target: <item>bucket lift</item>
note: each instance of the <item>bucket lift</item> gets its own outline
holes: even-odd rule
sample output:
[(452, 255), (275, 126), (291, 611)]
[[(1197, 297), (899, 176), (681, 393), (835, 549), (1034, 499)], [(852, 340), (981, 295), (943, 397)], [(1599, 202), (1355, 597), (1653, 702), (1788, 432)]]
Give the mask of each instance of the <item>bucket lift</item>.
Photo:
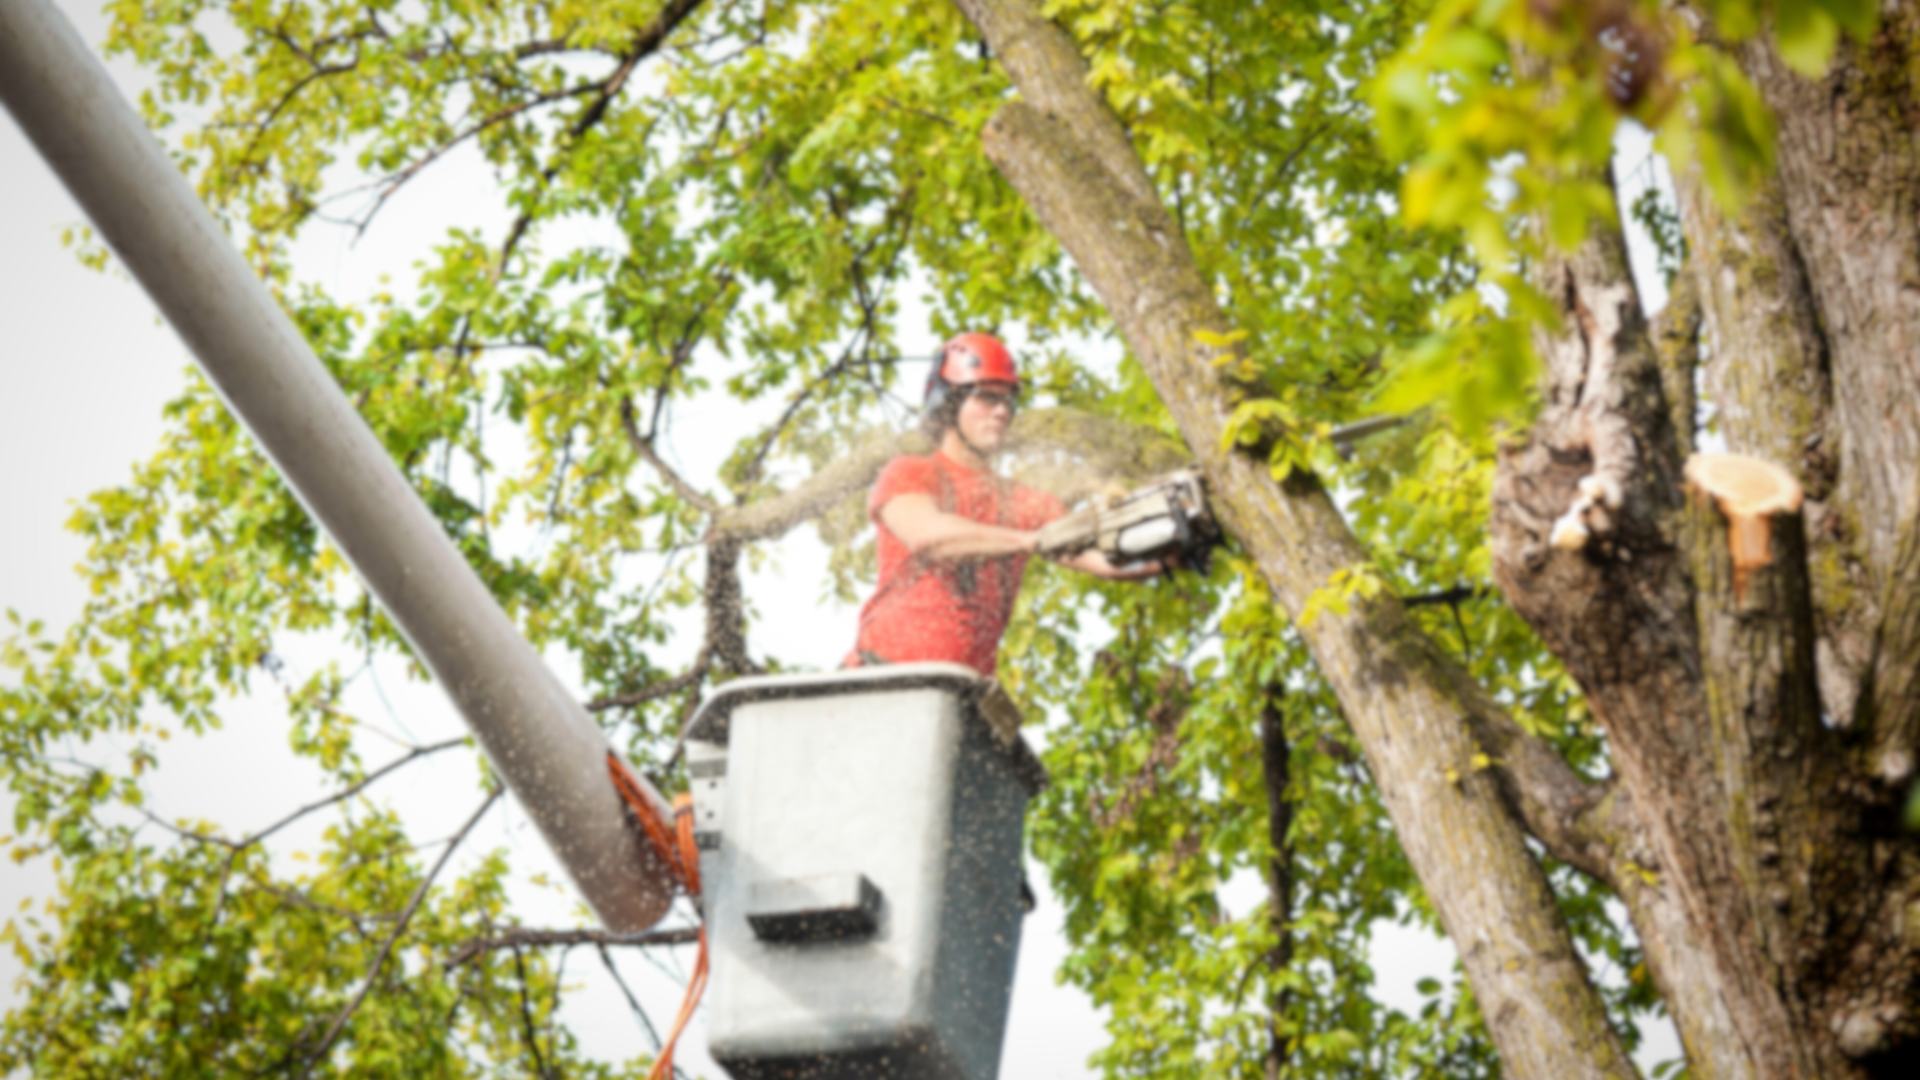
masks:
[(815, 674), (742, 679), (725, 685), (697, 714), (685, 735), (711, 963), (708, 1030), (710, 1054), (738, 1080), (993, 1080), (998, 1071), (1022, 916), (1022, 832), (1025, 803), (1045, 785), (1045, 772), (1018, 733), (1018, 712), (997, 684), (958, 664), (924, 663)]

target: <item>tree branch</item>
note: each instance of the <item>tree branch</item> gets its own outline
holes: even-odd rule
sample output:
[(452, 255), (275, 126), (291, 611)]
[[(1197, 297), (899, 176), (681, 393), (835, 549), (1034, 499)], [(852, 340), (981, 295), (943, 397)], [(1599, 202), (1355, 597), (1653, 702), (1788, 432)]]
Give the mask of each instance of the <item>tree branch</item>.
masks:
[(855, 251), (848, 269), (848, 277), (861, 313), (859, 323), (839, 358), (798, 390), (775, 422), (765, 433), (739, 473), (739, 490), (744, 491), (759, 480), (767, 457), (788, 427), (804, 406), (818, 391), (843, 375), (857, 362), (863, 344), (871, 346), (875, 339), (875, 318), (882, 299), (873, 293), (867, 283), (866, 260), (894, 228), (899, 228), (904, 235), (881, 274), (884, 279), (893, 275), (905, 243), (905, 233), (911, 228), (914, 186), (910, 183), (905, 192), (890, 205), (885, 217), (867, 244)]
[(1457, 691), (1466, 707), (1462, 717), (1480, 752), (1469, 760), (1468, 769), (1487, 772), (1528, 831), (1552, 856), (1603, 882), (1611, 883), (1617, 871), (1611, 833), (1597, 828), (1591, 815), (1608, 790), (1581, 777), (1551, 745), (1524, 730), (1509, 713), (1492, 700), (1478, 683), (1461, 673), (1456, 678)]
[(471, 736), (461, 736), (432, 744), (414, 747), (409, 753), (371, 773), (358, 782), (331, 796), (304, 806), (271, 825), (235, 843), (236, 848), (244, 848), (260, 842), (307, 814), (351, 798), (381, 778), (419, 759), (453, 747), (471, 743)]
[(573, 44), (566, 38), (557, 38), (524, 43), (514, 48), (513, 52), (516, 59), (567, 52), (591, 52), (603, 55), (615, 55), (606, 49)]
[[(485, 116), (450, 139), (433, 146), (426, 155), (382, 181), (373, 205), (358, 222), (358, 231), (363, 235), (378, 213), (397, 191), (425, 168), (467, 140), (532, 109), (591, 94), (595, 99), (568, 128), (567, 143), (571, 144), (597, 124), (626, 85), (638, 63), (659, 50), (669, 35), (697, 8), (702, 0), (671, 0), (651, 22), (638, 30), (616, 68), (603, 79), (556, 91), (545, 92)], [(502, 256), (511, 253), (532, 223), (531, 207), (520, 214), (509, 229)], [(543, 41), (517, 47), (514, 59), (570, 50), (562, 41)], [(540, 176), (543, 187), (557, 175), (559, 167), (557, 160)]]
[[(804, 405), (824, 386), (841, 376), (853, 362), (862, 336), (856, 334), (836, 361), (800, 388), (789, 401), (779, 417), (763, 434), (739, 475), (743, 488), (755, 482), (759, 477), (767, 456)], [(870, 309), (863, 321), (871, 319)]]
[(1402, 604), (1409, 608), (1428, 606), (1450, 605), (1491, 595), (1489, 590), (1475, 586), (1463, 585), (1432, 593), (1418, 594), (1401, 598)]
[(136, 810), (151, 822), (183, 839), (201, 843), (217, 845), (235, 851), (239, 851), (239, 843), (219, 834), (205, 833), (189, 830), (168, 822), (144, 807), (135, 806)]
[(449, 970), (460, 967), (482, 953), (499, 950), (532, 947), (571, 946), (590, 944), (603, 949), (610, 946), (645, 947), (680, 945), (697, 942), (698, 928), (681, 928), (672, 930), (625, 933), (593, 929), (559, 930), (516, 929), (500, 935), (472, 939), (464, 942), (442, 962), (442, 968)]
[[(734, 675), (760, 674), (764, 669), (747, 654), (743, 592), (740, 578), (739, 565), (743, 542), (729, 537), (709, 538), (706, 550), (707, 563), (703, 594), (707, 618), (702, 654), (709, 662), (717, 661)], [(675, 757), (682, 748), (676, 744)]]
[(649, 415), (649, 422), (645, 440), (650, 444), (658, 437), (665, 406), (677, 375), (691, 361), (693, 352), (701, 337), (700, 324), (710, 310), (725, 297), (734, 280), (732, 270), (723, 269), (712, 278), (717, 287), (692, 310), (669, 354), (669, 362), (656, 387)]
[(583, 706), (589, 711), (596, 712), (641, 704), (687, 690), (697, 685), (705, 675), (711, 664), (711, 645), (704, 647), (688, 670), (678, 675), (635, 691), (592, 699)]
[(635, 1016), (646, 1033), (656, 1054), (663, 1044), (658, 1032), (626, 982), (619, 972), (604, 944), (596, 943), (595, 947), (603, 965), (620, 989)]
[(357, 69), (359, 61), (358, 56), (352, 61), (329, 65), (319, 65), (299, 51), (288, 38), (281, 38), (289, 47), (309, 63), (311, 70), (292, 84), (254, 125), (256, 131), (238, 159), (242, 162), (250, 161), (266, 131), (307, 87), (317, 82), (335, 75), (347, 73)]
[(1698, 286), (1691, 266), (1683, 266), (1677, 275), (1666, 306), (1653, 321), (1651, 335), (1660, 370), (1662, 391), (1682, 460), (1694, 453), (1697, 425), (1697, 399), (1695, 381), (1704, 313)]
[[(1058, 408), (1021, 412), (1009, 431), (1005, 452), (1015, 459), (1015, 477), (1025, 485), (1048, 490), (1070, 504), (1103, 487), (1133, 485), (1187, 465), (1191, 459), (1171, 440), (1153, 429), (1072, 409)], [(902, 454), (928, 453), (930, 448), (920, 431), (881, 434), (835, 460), (794, 489), (780, 495), (735, 508), (724, 508), (714, 519), (713, 536), (749, 541), (774, 538), (827, 511), (841, 500), (870, 486), (884, 464)]]
[(1900, 528), (1898, 542), (1883, 592), (1880, 621), (1874, 640), (1855, 725), (1867, 737), (1867, 771), (1897, 795), (1915, 772), (1915, 756), (1920, 747), (1920, 482), (1907, 503), (1914, 508)]
[(1290, 835), (1297, 795), (1292, 791), (1291, 748), (1285, 725), (1284, 685), (1277, 681), (1269, 685), (1263, 697), (1260, 720), (1263, 768), (1266, 784), (1268, 837), (1270, 848), (1268, 872), (1268, 915), (1276, 943), (1265, 958), (1272, 988), (1268, 1004), (1269, 1045), (1265, 1065), (1266, 1080), (1277, 1080), (1287, 1072), (1292, 1056), (1292, 1039), (1287, 1030), (1292, 993), (1279, 978), (1293, 964), (1295, 943), (1291, 926), (1294, 915), (1294, 854)]
[(496, 786), (473, 814), (450, 840), (403, 910), (394, 928), (384, 941), (359, 990), (343, 1009), (336, 1015), (317, 1046), (307, 1053), (299, 1074), (304, 1079), (333, 1047), (347, 1024), (374, 987), (399, 938), (403, 935), (438, 875), (473, 828), (499, 798), (503, 789)]
[(551, 1074), (544, 1056), (539, 1046), (532, 1015), (530, 987), (528, 982), (523, 955), (519, 948), (513, 948), (513, 955), (515, 968), (519, 983), (518, 994), (524, 1037), (535, 1066), (535, 1074), (543, 1080), (551, 1080)]
[(630, 397), (622, 396), (620, 407), (622, 429), (634, 451), (654, 469), (677, 495), (703, 513), (711, 516), (722, 512), (721, 504), (694, 487), (659, 457), (649, 438), (642, 436), (638, 430)]
[(386, 204), (409, 182), (432, 164), (468, 140), (533, 109), (586, 95), (604, 92), (609, 80), (600, 80), (563, 89), (539, 94), (487, 115), (448, 139), (435, 145), (423, 156), (382, 180), (374, 201), (357, 224), (357, 233), (363, 235)]
[[(541, 187), (548, 185), (559, 172), (560, 160), (581, 137), (598, 124), (622, 90), (641, 60), (657, 52), (671, 33), (699, 6), (701, 0), (670, 0), (653, 21), (637, 32), (621, 63), (611, 75), (599, 85), (599, 93), (594, 101), (571, 126), (559, 156), (541, 175)], [(534, 215), (534, 204), (530, 202), (510, 227), (501, 262), (502, 267), (530, 226)]]

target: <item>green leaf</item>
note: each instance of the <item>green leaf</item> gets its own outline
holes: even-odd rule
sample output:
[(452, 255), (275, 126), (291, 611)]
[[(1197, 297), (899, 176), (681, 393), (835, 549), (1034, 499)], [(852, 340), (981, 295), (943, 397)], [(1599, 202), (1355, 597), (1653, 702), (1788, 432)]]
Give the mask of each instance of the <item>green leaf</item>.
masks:
[(1775, 11), (1776, 41), (1781, 55), (1790, 67), (1806, 76), (1816, 77), (1824, 73), (1839, 39), (1840, 23), (1823, 5), (1815, 0), (1777, 0)]
[(1868, 40), (1877, 32), (1880, 3), (1876, 0), (1820, 0), (1822, 6), (1841, 26), (1848, 33), (1861, 43)]
[(1572, 251), (1586, 238), (1588, 223), (1588, 200), (1582, 186), (1576, 183), (1563, 183), (1554, 188), (1549, 205), (1549, 235), (1553, 242), (1563, 250)]

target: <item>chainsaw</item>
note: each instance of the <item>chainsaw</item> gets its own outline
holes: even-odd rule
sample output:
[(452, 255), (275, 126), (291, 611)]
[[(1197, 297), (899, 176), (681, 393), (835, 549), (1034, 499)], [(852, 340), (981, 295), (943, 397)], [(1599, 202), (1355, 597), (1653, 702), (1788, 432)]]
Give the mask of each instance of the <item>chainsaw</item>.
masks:
[(1051, 557), (1071, 556), (1096, 547), (1116, 566), (1154, 559), (1174, 559), (1204, 575), (1208, 568), (1211, 551), (1223, 537), (1209, 510), (1201, 476), (1195, 470), (1182, 470), (1123, 495), (1101, 499), (1040, 529), (1037, 551)]

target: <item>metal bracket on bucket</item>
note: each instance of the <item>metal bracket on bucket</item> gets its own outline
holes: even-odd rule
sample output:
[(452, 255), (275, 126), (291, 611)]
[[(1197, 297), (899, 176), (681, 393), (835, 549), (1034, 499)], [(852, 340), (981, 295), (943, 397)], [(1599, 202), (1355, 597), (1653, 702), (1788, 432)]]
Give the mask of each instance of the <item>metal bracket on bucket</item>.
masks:
[(841, 939), (871, 935), (877, 926), (882, 894), (862, 873), (847, 873), (753, 883), (746, 917), (756, 936), (765, 941), (792, 942)]

